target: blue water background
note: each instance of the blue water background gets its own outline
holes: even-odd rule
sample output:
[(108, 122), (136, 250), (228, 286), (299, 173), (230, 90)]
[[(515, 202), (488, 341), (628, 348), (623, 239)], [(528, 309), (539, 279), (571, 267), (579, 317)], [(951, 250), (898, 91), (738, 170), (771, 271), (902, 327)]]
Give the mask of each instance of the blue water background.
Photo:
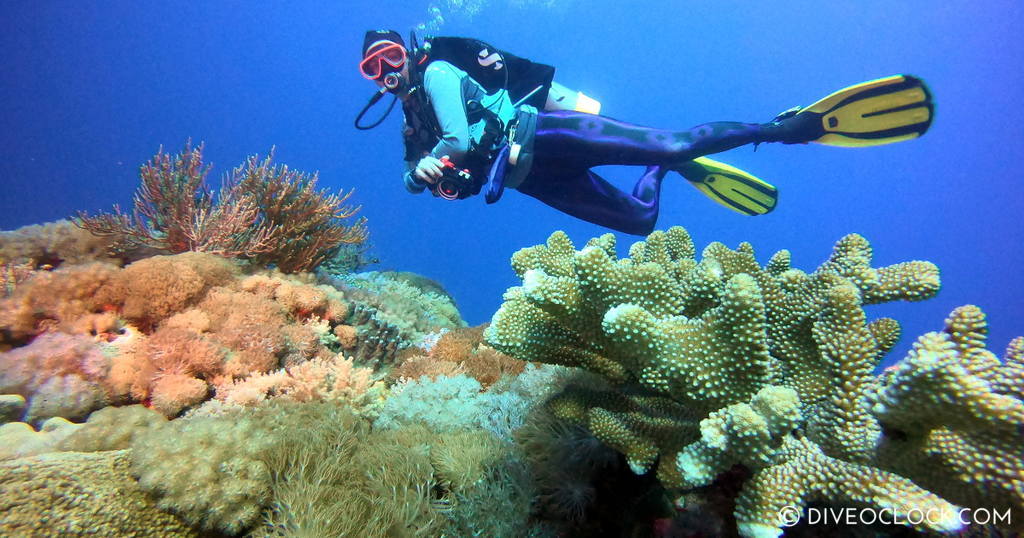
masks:
[[(731, 246), (749, 240), (763, 263), (777, 249), (791, 249), (794, 266), (813, 271), (841, 236), (856, 231), (873, 242), (876, 266), (923, 258), (942, 269), (943, 289), (937, 298), (925, 302), (868, 307), (869, 317), (892, 316), (904, 323), (904, 338), (887, 363), (904, 355), (914, 336), (939, 328), (949, 311), (960, 304), (975, 303), (989, 313), (993, 349), (1000, 354), (1011, 337), (1024, 333), (1024, 210), (1024, 111), (1022, 83), (1024, 6), (1020, 1), (872, 1), (846, 2), (652, 1), (482, 2), (441, 2), (445, 34), (476, 36), (523, 56), (558, 66), (557, 80), (603, 101), (606, 115), (643, 124), (682, 128), (714, 120), (764, 121), (791, 105), (807, 104), (844, 85), (894, 73), (913, 73), (929, 81), (939, 107), (933, 129), (921, 140), (871, 149), (777, 146), (736, 149), (718, 157), (780, 186), (780, 205), (772, 215), (753, 218), (736, 215), (707, 200), (677, 176), (666, 179), (659, 229), (683, 224), (700, 247), (715, 239)], [(562, 214), (513, 191), (492, 207), (477, 198), (454, 203), (406, 193), (400, 181), (402, 151), (397, 113), (375, 132), (356, 132), (351, 121), (373, 89), (355, 70), (364, 29), (392, 27), (403, 31), (428, 19), (426, 1), (174, 2), (107, 0), (101, 1), (4, 2), (0, 9), (0, 44), (5, 64), (0, 72), (0, 229), (63, 218), (82, 208), (91, 212), (129, 205), (139, 166), (161, 146), (177, 152), (187, 138), (204, 142), (216, 179), (248, 155), (277, 146), (277, 160), (300, 170), (319, 170), (324, 187), (355, 188), (384, 269), (414, 270), (444, 283), (471, 324), (488, 321), (506, 288), (518, 283), (507, 262), (514, 250), (539, 243), (559, 228), (579, 244), (606, 231)], [(639, 169), (607, 169), (607, 176), (629, 189)], [(450, 4), (478, 8), (472, 18)], [(636, 238), (619, 235), (621, 253)]]

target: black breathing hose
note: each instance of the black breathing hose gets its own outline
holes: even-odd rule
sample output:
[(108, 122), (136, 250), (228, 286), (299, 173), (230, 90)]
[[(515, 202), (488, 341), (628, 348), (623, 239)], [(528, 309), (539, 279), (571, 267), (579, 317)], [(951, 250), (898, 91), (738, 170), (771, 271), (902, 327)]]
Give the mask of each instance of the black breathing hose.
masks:
[(378, 120), (369, 125), (361, 125), (360, 122), (370, 108), (374, 106), (388, 91), (382, 88), (381, 90), (374, 94), (356, 117), (353, 125), (360, 130), (367, 130), (375, 128), (385, 120), (391, 112), (395, 105), (398, 99), (397, 95), (392, 95), (393, 99), (384, 113)]

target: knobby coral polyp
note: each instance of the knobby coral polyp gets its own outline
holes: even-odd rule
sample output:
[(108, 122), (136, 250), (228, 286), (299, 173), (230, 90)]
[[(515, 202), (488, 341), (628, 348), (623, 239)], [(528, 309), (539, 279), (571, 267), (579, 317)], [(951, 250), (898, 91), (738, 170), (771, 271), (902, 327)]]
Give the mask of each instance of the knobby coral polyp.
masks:
[[(736, 498), (734, 514), (740, 536), (778, 537), (780, 510), (818, 502), (885, 508), (921, 531), (951, 533), (963, 526), (955, 517), (959, 507), (1005, 510), (1015, 518), (1024, 514), (1021, 451), (1024, 420), (1024, 337), (1011, 343), (1002, 362), (985, 348), (986, 316), (975, 306), (954, 309), (943, 331), (921, 336), (910, 355), (876, 378), (874, 369), (899, 338), (899, 323), (887, 318), (868, 321), (863, 306), (887, 301), (928, 299), (940, 289), (938, 268), (918, 260), (874, 269), (870, 243), (854, 233), (839, 240), (829, 258), (812, 273), (791, 267), (789, 253), (781, 250), (763, 267), (757, 263), (752, 246), (744, 242), (735, 251), (715, 242), (698, 256), (688, 232), (677, 226), (631, 246), (628, 259), (616, 259), (614, 235), (594, 238), (579, 252), (564, 233), (555, 232), (545, 244), (518, 251), (511, 262), (523, 285), (509, 289), (485, 336), (490, 346), (520, 360), (554, 363), (586, 369), (612, 382), (612, 391), (572, 385), (547, 403), (551, 414), (584, 428), (622, 454), (637, 474), (654, 470), (665, 487), (691, 489), (709, 485), (737, 463), (753, 472)], [(906, 516), (914, 511), (936, 516), (922, 522)]]
[(140, 168), (141, 184), (133, 199), (133, 209), (130, 215), (115, 205), (114, 212), (90, 216), (82, 211), (74, 223), (95, 235), (113, 238), (113, 254), (126, 259), (137, 258), (139, 253), (154, 250), (165, 253), (204, 252), (232, 258), (248, 259), (259, 265), (274, 265), (286, 273), (311, 271), (344, 244), (361, 244), (368, 238), (364, 217), (346, 225), (361, 207), (345, 205), (354, 190), (340, 195), (316, 188), (318, 177), (272, 163), (273, 151), (264, 159), (252, 156), (226, 176), (219, 192), (214, 196), (205, 180), (212, 166), (202, 163), (203, 144), (194, 148), (187, 142), (182, 152), (173, 157), (162, 150)]

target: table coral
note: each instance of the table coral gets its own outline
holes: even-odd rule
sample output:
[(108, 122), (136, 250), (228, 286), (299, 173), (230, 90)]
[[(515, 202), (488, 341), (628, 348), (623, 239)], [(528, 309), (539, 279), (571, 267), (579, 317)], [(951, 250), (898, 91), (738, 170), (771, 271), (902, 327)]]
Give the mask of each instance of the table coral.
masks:
[[(616, 260), (614, 235), (593, 239), (579, 252), (561, 231), (552, 235), (546, 244), (518, 251), (511, 262), (523, 285), (509, 289), (485, 336), (493, 347), (518, 359), (580, 367), (604, 376), (618, 388), (602, 392), (568, 390), (550, 403), (555, 414), (588, 426), (598, 438), (626, 454), (635, 471), (647, 471), (660, 456), (659, 477), (668, 486), (704, 486), (735, 463), (757, 470), (738, 500), (739, 531), (751, 537), (781, 533), (771, 503), (780, 499), (800, 508), (812, 500), (898, 509), (941, 509), (944, 518), (924, 522), (920, 529), (945, 532), (958, 527), (950, 500), (980, 507), (969, 495), (948, 495), (943, 488), (921, 489), (917, 476), (886, 460), (877, 448), (900, 413), (929, 413), (931, 444), (918, 445), (919, 452), (935, 459), (944, 450), (970, 453), (957, 460), (974, 474), (947, 464), (947, 483), (963, 483), (967, 477), (980, 485), (1003, 479), (1003, 488), (974, 487), (1020, 509), (1021, 499), (1010, 495), (1020, 478), (1020, 375), (1023, 340), (1011, 346), (1004, 365), (985, 353), (982, 339), (968, 321), (981, 315), (954, 315), (946, 360), (977, 377), (973, 397), (962, 403), (947, 392), (967, 380), (955, 371), (949, 382), (931, 387), (940, 380), (909, 358), (897, 386), (895, 373), (878, 381), (872, 373), (899, 336), (899, 323), (888, 318), (868, 321), (862, 306), (897, 300), (920, 300), (933, 296), (940, 287), (938, 269), (928, 262), (914, 261), (874, 269), (870, 244), (855, 233), (841, 239), (823, 264), (810, 274), (792, 267), (789, 251), (777, 252), (762, 268), (745, 242), (734, 251), (717, 242), (707, 246), (698, 261), (692, 239), (677, 226), (631, 246), (628, 258)], [(966, 419), (985, 436), (967, 437), (957, 425)], [(658, 398), (686, 410), (650, 407)], [(854, 483), (857, 477), (872, 477), (870, 489)], [(788, 494), (780, 491), (780, 480), (796, 483)], [(704, 417), (698, 434), (692, 426), (693, 417)], [(870, 407), (866, 398), (871, 393), (880, 404)], [(952, 440), (943, 428), (962, 434)]]

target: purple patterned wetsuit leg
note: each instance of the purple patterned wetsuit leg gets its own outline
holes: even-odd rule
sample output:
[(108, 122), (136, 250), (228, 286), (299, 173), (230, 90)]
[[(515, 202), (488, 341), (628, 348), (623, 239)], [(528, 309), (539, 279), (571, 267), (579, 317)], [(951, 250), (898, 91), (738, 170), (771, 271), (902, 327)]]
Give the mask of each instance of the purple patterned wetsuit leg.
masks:
[[(580, 219), (629, 234), (643, 235), (652, 232), (657, 220), (661, 182), (667, 172), (694, 158), (723, 151), (747, 144), (769, 141), (762, 125), (736, 122), (718, 122), (701, 125), (685, 131), (672, 131), (649, 128), (618, 121), (607, 117), (569, 111), (540, 112), (534, 144), (534, 159), (531, 171), (517, 190), (538, 199), (548, 205)], [(631, 194), (621, 191), (588, 169), (602, 165), (642, 165), (648, 167)]]

